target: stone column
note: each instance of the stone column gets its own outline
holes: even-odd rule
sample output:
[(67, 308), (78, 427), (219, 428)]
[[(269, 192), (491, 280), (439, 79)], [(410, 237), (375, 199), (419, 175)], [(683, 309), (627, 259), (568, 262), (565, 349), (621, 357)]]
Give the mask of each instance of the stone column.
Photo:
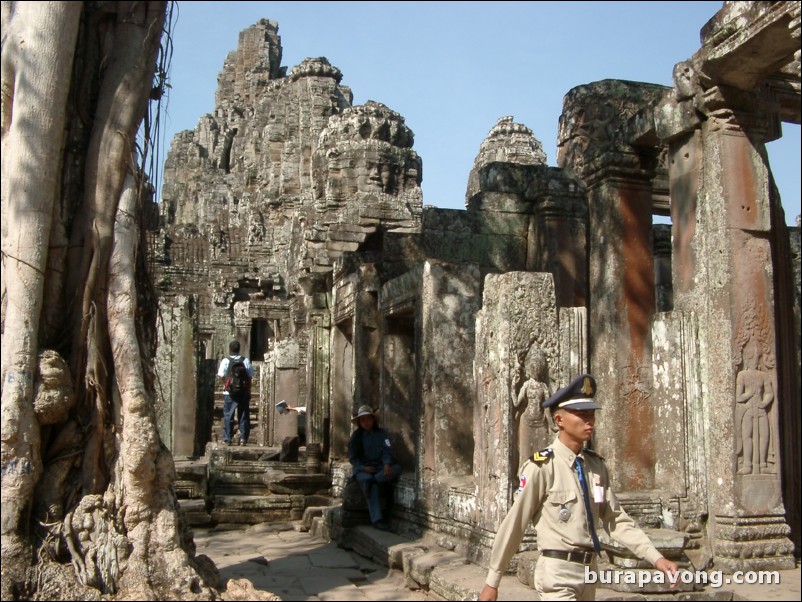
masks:
[(652, 324), (654, 376), (653, 397), (657, 415), (654, 435), (656, 460), (655, 467), (655, 479), (662, 491), (679, 505), (669, 504), (672, 517), (663, 516), (667, 526), (675, 526), (687, 532), (689, 536), (686, 552), (697, 567), (704, 563), (694, 557), (694, 550), (701, 548), (704, 520), (708, 513), (707, 499), (708, 495), (706, 464), (709, 452), (705, 421), (704, 398), (701, 391), (700, 368), (699, 327), (696, 313), (674, 311), (656, 314)]
[(475, 318), (481, 304), (481, 273), (476, 265), (459, 265), (442, 262), (426, 261), (423, 267), (422, 282), (420, 363), (422, 390), (424, 444), (420, 448), (420, 453), (425, 456), (421, 480), (423, 494), (430, 508), (447, 507), (449, 479), (472, 475), (473, 449), (473, 362)]
[(673, 293), (671, 260), (672, 254), (671, 226), (664, 224), (654, 224), (653, 232), (654, 245), (653, 249), (655, 262), (654, 266), (655, 278), (656, 309), (659, 313), (673, 310)]
[(310, 358), (308, 365), (309, 375), (307, 380), (309, 384), (306, 403), (307, 407), (306, 432), (307, 445), (311, 442), (317, 443), (320, 447), (320, 457), (327, 458), (329, 443), (328, 437), (329, 413), (329, 368), (331, 360), (330, 343), (330, 313), (326, 311), (316, 311), (309, 314), (312, 324)]
[(354, 346), (354, 380), (355, 384), (354, 397), (354, 411), (359, 405), (368, 404), (375, 410), (380, 409), (381, 402), (380, 389), (381, 359), (381, 328), (378, 305), (378, 300), (380, 284), (375, 264), (370, 263), (359, 265), (358, 292), (356, 296)]
[[(708, 534), (712, 544), (716, 566), (731, 570), (786, 569), (794, 565), (782, 497), (778, 407), (792, 401), (778, 396), (777, 355), (773, 262), (769, 232), (778, 225), (772, 223), (772, 186), (764, 142), (767, 129), (756, 98), (747, 93), (717, 86), (700, 93), (700, 101), (708, 118), (700, 124), (675, 122), (670, 146), (674, 233), (675, 308), (695, 312), (699, 317), (701, 381), (706, 385), (703, 390), (708, 452), (706, 462), (709, 513)], [(664, 138), (672, 133), (668, 127)]]
[(662, 98), (667, 88), (642, 83), (607, 80), (573, 88), (566, 96), (560, 122), (558, 166), (575, 171), (588, 189), (589, 303), (590, 368), (598, 383), (597, 397), (603, 409), (597, 416), (596, 447), (607, 459), (616, 489), (641, 490), (654, 488), (654, 411), (651, 396), (651, 348), (650, 321), (655, 310), (654, 269), (652, 247), (652, 182), (657, 161), (656, 148), (636, 148), (628, 144), (623, 134), (630, 119)]
[(158, 428), (162, 439), (174, 455), (192, 455), (201, 450), (196, 449), (197, 430), (200, 423), (208, 424), (199, 413), (205, 411), (210, 417), (214, 408), (198, 408), (198, 384), (197, 330), (196, 311), (197, 297), (179, 295), (168, 301), (160, 301), (160, 312), (163, 327), (158, 329), (159, 337), (155, 367), (157, 375), (157, 393), (156, 412)]
[(651, 235), (652, 174), (640, 167), (639, 159), (633, 155), (611, 153), (602, 158), (603, 164), (589, 182), (589, 203), (590, 297), (589, 320), (591, 347), (591, 372), (597, 380), (600, 401), (603, 409), (598, 418), (598, 447), (607, 458), (618, 487), (625, 490), (650, 489), (654, 487), (654, 412), (651, 397), (651, 351), (650, 321), (655, 309), (654, 274)]
[(716, 540), (714, 550), (716, 563), (732, 569), (767, 569), (792, 568), (794, 564), (781, 494), (780, 471), (780, 443), (778, 433), (778, 405), (792, 401), (778, 398), (774, 303), (773, 265), (767, 233), (772, 229), (770, 176), (760, 119), (751, 100), (738, 93), (737, 107), (716, 88), (705, 94), (710, 113), (702, 128), (704, 157), (697, 224), (707, 244), (699, 259), (708, 275), (702, 295), (705, 314), (703, 335), (708, 341), (710, 367), (708, 374), (711, 416), (718, 449), (734, 449), (734, 454), (711, 454), (708, 473), (719, 475), (711, 488), (712, 525)]
[(276, 398), (276, 392), (275, 387), (276, 379), (275, 346), (264, 356), (264, 362), (259, 374), (260, 382), (260, 407), (263, 411), (264, 419), (259, 430), (251, 435), (251, 439), (256, 436), (257, 444), (261, 446), (275, 446), (280, 445), (281, 441), (276, 439), (275, 431), (278, 415), (274, 405), (282, 398)]
[(552, 388), (552, 393), (558, 389), (565, 386), (575, 377), (588, 372), (589, 356), (587, 326), (587, 309), (583, 307), (559, 307), (560, 346), (559, 363), (559, 371), (553, 375), (554, 380)]
[(333, 290), (333, 300), (331, 338), (331, 369), (330, 388), (329, 461), (347, 461), (347, 447), (352, 426), (350, 421), (353, 415), (354, 397), (354, 314), (356, 302), (357, 279), (356, 274), (350, 273), (346, 275), (339, 271), (335, 275)]
[[(559, 336), (552, 275), (543, 273), (510, 272), (502, 275), (488, 275), (485, 279), (482, 308), (476, 320), (476, 351), (474, 363), (476, 398), (474, 409), (474, 449), (473, 472), (477, 490), (476, 503), (479, 513), (476, 523), (480, 530), (495, 532), (511, 505), (513, 492), (518, 484), (518, 469), (522, 459), (549, 444), (555, 436), (548, 430), (540, 403), (546, 391), (543, 385), (551, 380), (550, 374), (559, 370), (558, 363)], [(523, 454), (519, 448), (522, 421), (528, 431), (529, 439)], [(538, 362), (546, 368), (537, 374), (527, 374)]]
[[(241, 355), (248, 357), (250, 353), (250, 342), (252, 321), (250, 315), (250, 305), (248, 301), (234, 303), (234, 323), (235, 331), (234, 338), (240, 342), (241, 350)], [(226, 356), (228, 353), (228, 349), (226, 346)], [(255, 358), (249, 358), (252, 360)]]
[(385, 424), (391, 427), (394, 452), (397, 460), (405, 471), (420, 475), (425, 453), (420, 452), (422, 415), (421, 391), (418, 366), (421, 352), (420, 332), (421, 322), (421, 285), (423, 264), (383, 284), (380, 296), (380, 310), (383, 318), (382, 343), (383, 370), (381, 381), (383, 416)]

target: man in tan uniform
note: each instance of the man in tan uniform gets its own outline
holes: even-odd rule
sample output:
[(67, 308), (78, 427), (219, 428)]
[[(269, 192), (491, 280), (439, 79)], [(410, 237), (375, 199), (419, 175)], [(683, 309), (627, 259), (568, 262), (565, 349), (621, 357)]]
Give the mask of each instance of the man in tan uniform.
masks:
[(551, 447), (538, 452), (522, 466), (519, 486), (514, 503), (498, 530), (492, 550), (486, 583), (478, 600), (496, 600), (501, 577), (519, 546), (529, 524), (534, 523), (540, 555), (535, 568), (535, 588), (542, 600), (595, 600), (595, 584), (585, 582), (585, 567), (597, 572), (597, 557), (600, 551), (597, 531), (601, 526), (614, 539), (667, 575), (674, 576), (678, 569), (676, 564), (662, 556), (645, 534), (623, 510), (611, 488), (604, 459), (582, 445), (591, 438), (595, 420), (595, 410), (600, 408), (594, 400), (596, 384), (592, 376), (582, 374), (543, 403), (543, 407), (550, 410), (559, 433)]

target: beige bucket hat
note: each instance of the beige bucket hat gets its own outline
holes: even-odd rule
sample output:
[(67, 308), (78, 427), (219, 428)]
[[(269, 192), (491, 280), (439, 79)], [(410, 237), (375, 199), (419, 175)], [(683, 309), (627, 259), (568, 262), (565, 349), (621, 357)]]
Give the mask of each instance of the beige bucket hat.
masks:
[(367, 405), (363, 405), (359, 407), (356, 416), (351, 420), (357, 425), (359, 421), (359, 418), (366, 415), (370, 415), (376, 418), (375, 412), (371, 406)]

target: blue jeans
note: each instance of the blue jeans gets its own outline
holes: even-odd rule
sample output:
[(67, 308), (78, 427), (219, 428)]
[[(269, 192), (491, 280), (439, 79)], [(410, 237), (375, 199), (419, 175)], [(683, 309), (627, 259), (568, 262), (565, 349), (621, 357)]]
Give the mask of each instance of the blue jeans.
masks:
[(383, 515), (380, 502), (380, 489), (381, 485), (389, 483), (398, 479), (402, 471), (401, 465), (393, 464), (391, 476), (385, 476), (383, 466), (380, 466), (375, 474), (364, 472), (357, 473), (355, 477), (361, 489), (367, 500), (371, 523), (375, 523), (383, 519)]
[(238, 415), (240, 436), (240, 440), (247, 443), (250, 431), (249, 408), (249, 398), (235, 400), (228, 393), (224, 397), (224, 417), (223, 434), (224, 442), (230, 444), (232, 441), (232, 435), (234, 424), (234, 414), (236, 409)]

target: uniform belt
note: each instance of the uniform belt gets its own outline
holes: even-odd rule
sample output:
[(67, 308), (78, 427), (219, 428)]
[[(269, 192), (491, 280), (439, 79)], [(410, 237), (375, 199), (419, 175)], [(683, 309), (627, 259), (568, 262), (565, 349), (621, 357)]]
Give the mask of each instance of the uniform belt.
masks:
[(558, 559), (588, 565), (592, 562), (594, 554), (593, 550), (587, 551), (573, 551), (543, 550), (540, 554), (546, 557)]

